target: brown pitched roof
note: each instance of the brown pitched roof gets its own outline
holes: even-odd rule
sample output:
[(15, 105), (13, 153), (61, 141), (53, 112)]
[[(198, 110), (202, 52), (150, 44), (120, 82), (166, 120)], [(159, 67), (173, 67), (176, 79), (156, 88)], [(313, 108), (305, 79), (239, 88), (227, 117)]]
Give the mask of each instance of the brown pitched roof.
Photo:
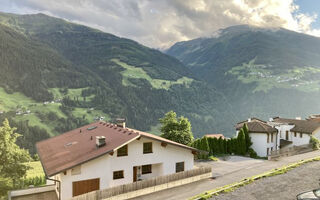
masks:
[(236, 125), (236, 130), (240, 130), (243, 127), (244, 123), (246, 123), (248, 127), (249, 131), (249, 133), (272, 133), (277, 132), (277, 129), (273, 127), (262, 121), (254, 120), (254, 121), (241, 123)]
[(319, 122), (316, 120), (300, 120), (294, 119), (278, 118), (274, 118), (273, 121), (279, 123), (285, 123), (295, 125), (291, 130), (292, 131), (296, 132), (300, 132), (312, 134), (316, 129), (320, 128), (320, 122)]
[[(103, 155), (114, 151), (120, 147), (140, 137), (145, 137), (174, 145), (191, 150), (196, 151), (194, 148), (168, 140), (161, 137), (131, 129), (125, 129), (109, 123), (103, 122), (96, 122), (73, 130), (37, 143), (36, 145), (39, 156), (46, 175), (48, 176), (52, 176), (70, 168), (91, 160)], [(106, 145), (99, 148), (96, 147), (96, 136), (105, 136), (106, 140)]]
[[(250, 118), (251, 122), (256, 121), (260, 122), (267, 123), (266, 121), (253, 117), (254, 118)], [(239, 122), (238, 121), (237, 125), (241, 124), (245, 124), (243, 123), (248, 122), (248, 120), (243, 121)]]
[(221, 137), (223, 140), (225, 138), (223, 134), (206, 134), (205, 137), (214, 138), (220, 139), (219, 138)]

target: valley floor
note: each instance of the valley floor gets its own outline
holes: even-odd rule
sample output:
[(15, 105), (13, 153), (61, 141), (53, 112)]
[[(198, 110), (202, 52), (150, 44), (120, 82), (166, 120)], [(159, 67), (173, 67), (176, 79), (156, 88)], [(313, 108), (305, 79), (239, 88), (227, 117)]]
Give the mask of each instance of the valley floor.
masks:
[[(320, 150), (284, 158), (278, 161), (256, 160), (248, 158), (244, 158), (236, 156), (232, 156), (229, 160), (224, 161), (212, 162), (205, 162), (197, 163), (197, 165), (211, 165), (213, 170), (213, 177), (217, 177), (214, 179), (208, 179), (201, 181), (158, 192), (136, 198), (137, 200), (140, 199), (144, 200), (151, 199), (156, 200), (165, 199), (170, 200), (181, 199), (188, 199), (205, 191), (209, 190), (236, 182), (240, 181), (245, 178), (260, 174), (275, 168), (278, 168), (288, 164), (296, 162), (301, 160), (315, 157), (320, 156)], [(310, 173), (310, 179), (314, 179), (318, 184), (318, 180), (320, 177), (320, 172), (318, 172), (318, 176)], [(308, 187), (317, 187), (317, 185), (312, 185)], [(302, 192), (309, 189), (307, 186)], [(320, 167), (320, 162), (314, 162), (317, 163)], [(243, 196), (243, 199), (247, 199), (247, 197)], [(229, 197), (224, 199), (233, 199)], [(297, 192), (291, 195), (296, 195)], [(280, 180), (282, 175), (280, 175)]]

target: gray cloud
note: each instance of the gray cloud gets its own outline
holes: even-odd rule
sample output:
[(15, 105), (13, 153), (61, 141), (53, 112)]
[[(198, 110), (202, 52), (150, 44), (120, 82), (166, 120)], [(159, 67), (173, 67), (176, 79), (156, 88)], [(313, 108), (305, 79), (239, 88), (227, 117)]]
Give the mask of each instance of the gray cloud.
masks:
[(130, 38), (150, 47), (159, 48), (166, 48), (178, 41), (192, 39), (198, 37), (210, 35), (219, 29), (238, 24), (247, 24), (265, 27), (282, 27), (297, 31), (315, 35), (320, 35), (320, 30), (315, 30), (311, 28), (311, 24), (318, 16), (299, 13), (299, 7), (294, 4), (293, 0), (283, 0), (279, 1), (271, 0), (163, 0), (159, 1), (153, 0), (59, 0), (2, 0), (0, 10), (9, 12), (22, 13), (33, 13), (42, 12), (54, 16), (63, 18), (67, 20), (83, 24), (123, 37)]

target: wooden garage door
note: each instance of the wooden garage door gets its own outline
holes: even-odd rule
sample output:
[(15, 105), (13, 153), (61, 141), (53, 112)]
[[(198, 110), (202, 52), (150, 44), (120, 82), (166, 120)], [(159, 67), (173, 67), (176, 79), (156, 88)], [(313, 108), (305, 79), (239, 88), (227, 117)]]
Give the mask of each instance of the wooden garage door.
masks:
[(96, 179), (85, 180), (81, 181), (73, 182), (73, 196), (75, 196), (79, 195), (93, 191), (98, 190), (100, 189), (99, 182), (100, 184), (100, 179), (98, 178)]

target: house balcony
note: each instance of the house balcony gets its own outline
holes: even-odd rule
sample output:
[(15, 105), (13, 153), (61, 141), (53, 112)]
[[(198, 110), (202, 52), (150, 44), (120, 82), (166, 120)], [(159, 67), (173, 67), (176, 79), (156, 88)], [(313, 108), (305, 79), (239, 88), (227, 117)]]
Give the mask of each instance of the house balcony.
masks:
[(280, 140), (280, 149), (281, 149), (291, 146), (293, 142), (289, 140), (281, 139)]

